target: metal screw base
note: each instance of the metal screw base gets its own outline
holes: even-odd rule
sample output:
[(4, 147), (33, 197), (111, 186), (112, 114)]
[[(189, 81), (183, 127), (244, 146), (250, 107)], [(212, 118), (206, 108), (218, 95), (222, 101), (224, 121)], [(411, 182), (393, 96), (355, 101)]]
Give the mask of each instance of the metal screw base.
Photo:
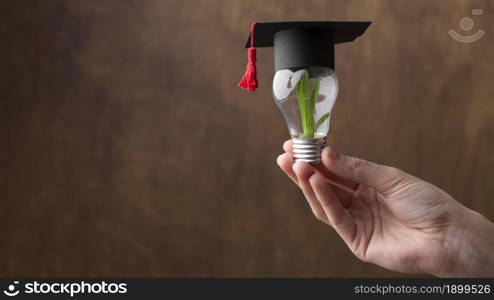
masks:
[(294, 161), (301, 161), (313, 163), (321, 163), (321, 155), (322, 151), (326, 144), (326, 136), (321, 138), (313, 139), (298, 139), (296, 138), (292, 139), (293, 143), (293, 147)]

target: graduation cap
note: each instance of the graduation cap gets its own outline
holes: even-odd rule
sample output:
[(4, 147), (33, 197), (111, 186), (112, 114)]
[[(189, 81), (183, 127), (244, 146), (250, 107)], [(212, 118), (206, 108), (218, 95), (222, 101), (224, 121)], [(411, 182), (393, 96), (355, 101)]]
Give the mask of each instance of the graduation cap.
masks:
[(311, 66), (329, 67), (334, 70), (334, 45), (336, 44), (354, 41), (358, 36), (362, 35), (369, 26), (371, 22), (278, 22), (264, 23), (254, 22), (251, 26), (251, 31), (245, 47), (248, 48), (248, 63), (246, 71), (238, 86), (253, 92), (258, 86), (256, 70), (256, 47), (274, 47), (275, 71), (286, 69), (290, 69), (293, 71)]

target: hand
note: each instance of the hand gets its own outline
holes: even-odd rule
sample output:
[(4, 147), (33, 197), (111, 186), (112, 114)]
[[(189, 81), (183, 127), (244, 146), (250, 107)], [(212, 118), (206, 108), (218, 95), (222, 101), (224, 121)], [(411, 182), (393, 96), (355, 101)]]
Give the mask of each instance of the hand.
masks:
[(277, 161), (282, 170), (301, 188), (316, 218), (333, 227), (354, 254), (363, 261), (370, 262), (395, 271), (410, 273), (426, 273), (438, 276), (494, 276), (494, 225), (479, 214), (465, 207), (439, 188), (395, 168), (379, 165), (360, 159), (339, 154), (327, 146), (322, 153), (322, 167), (341, 178), (355, 182), (357, 187), (356, 193), (345, 191), (329, 183), (326, 177), (305, 162), (292, 163), (292, 141), (287, 141), (283, 147), (286, 152), (278, 157)]

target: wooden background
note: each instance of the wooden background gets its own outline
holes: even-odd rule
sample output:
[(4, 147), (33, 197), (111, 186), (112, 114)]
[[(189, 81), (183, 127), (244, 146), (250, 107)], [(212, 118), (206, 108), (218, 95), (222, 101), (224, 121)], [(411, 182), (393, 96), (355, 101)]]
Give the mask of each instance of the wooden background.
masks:
[[(289, 134), (270, 94), (273, 71), (272, 48), (258, 51), (260, 90), (251, 94), (235, 87), (244, 70), (247, 55), (243, 47), (251, 21), (312, 20), (373, 20), (370, 29), (354, 43), (337, 46), (337, 71), (340, 82), (340, 93), (333, 114), (329, 141), (338, 151), (400, 168), (439, 186), (466, 205), (494, 220), (494, 83), (494, 1), (269, 1), (137, 1), (0, 1), (0, 93), (1, 103), (0, 276), (402, 276), (356, 259), (331, 229), (314, 219), (300, 191), (278, 170), (275, 160)], [(452, 28), (460, 32), (459, 18), (470, 15), (473, 8), (484, 9), (484, 16), (474, 16), (475, 30), (486, 30), (484, 38), (472, 44), (463, 44), (451, 39), (446, 32)]]

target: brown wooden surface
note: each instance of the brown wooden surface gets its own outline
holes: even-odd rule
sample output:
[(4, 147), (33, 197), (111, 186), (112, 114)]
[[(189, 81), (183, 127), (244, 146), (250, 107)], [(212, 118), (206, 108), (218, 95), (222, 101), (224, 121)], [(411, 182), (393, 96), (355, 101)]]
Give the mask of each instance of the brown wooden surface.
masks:
[[(341, 152), (398, 167), (441, 187), (461, 202), (494, 220), (494, 55), (494, 1), (194, 1), (0, 1), (0, 94), (2, 106), (0, 229), (0, 276), (394, 276), (393, 272), (356, 260), (332, 229), (316, 221), (298, 189), (280, 171), (274, 161), (289, 134), (270, 95), (273, 70), (272, 49), (258, 51), (260, 90), (250, 94), (235, 87), (243, 72), (247, 55), (243, 47), (251, 20), (373, 20), (368, 32), (354, 43), (337, 46), (337, 72), (340, 82), (340, 93), (333, 114), (329, 142)], [(487, 35), (471, 45), (452, 40), (447, 33), (450, 28), (460, 31), (457, 22), (474, 8), (484, 8), (484, 16), (474, 17), (475, 29), (484, 29)]]

